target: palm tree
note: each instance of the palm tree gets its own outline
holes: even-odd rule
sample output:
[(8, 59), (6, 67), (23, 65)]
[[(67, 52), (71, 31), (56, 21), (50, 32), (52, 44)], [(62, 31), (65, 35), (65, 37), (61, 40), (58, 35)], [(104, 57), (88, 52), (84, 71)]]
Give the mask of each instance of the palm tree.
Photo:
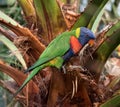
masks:
[[(56, 106), (78, 107), (82, 106), (87, 107), (92, 107), (96, 102), (103, 107), (113, 101), (115, 106), (120, 105), (114, 100), (119, 99), (120, 101), (120, 95), (113, 97), (112, 98), (113, 94), (111, 95), (111, 99), (104, 97), (109, 93), (109, 89), (114, 88), (118, 82), (114, 82), (120, 79), (117, 76), (112, 83), (114, 83), (114, 85), (107, 86), (104, 88), (99, 87), (100, 83), (99, 82), (100, 76), (106, 62), (110, 55), (119, 44), (120, 38), (119, 34), (120, 32), (120, 21), (113, 22), (99, 32), (97, 28), (101, 25), (100, 24), (101, 19), (104, 12), (105, 6), (109, 0), (95, 0), (89, 1), (87, 6), (82, 13), (79, 10), (80, 4), (81, 4), (79, 0), (73, 0), (75, 1), (69, 0), (17, 0), (22, 9), (24, 14), (23, 15), (27, 23), (25, 27), (20, 25), (14, 20), (10, 18), (0, 11), (1, 16), (0, 17), (0, 31), (1, 33), (0, 37), (0, 41), (4, 43), (11, 51), (15, 55), (22, 67), (17, 68), (13, 65), (8, 65), (4, 60), (0, 59), (0, 71), (8, 75), (15, 80), (17, 85), (21, 86), (25, 79), (26, 79), (27, 75), (23, 73), (24, 69), (30, 66), (38, 59), (40, 55), (44, 50), (50, 42), (52, 40), (59, 34), (67, 30), (72, 30), (82, 26), (88, 27), (90, 29), (94, 32), (96, 36), (96, 40), (95, 45), (91, 48), (86, 46), (82, 52), (83, 54), (78, 55), (70, 59), (70, 61), (65, 63), (64, 69), (66, 70), (66, 74), (61, 72), (57, 69), (48, 67), (44, 69), (31, 80), (28, 85), (24, 88), (20, 94), (14, 98), (19, 101), (24, 106), (34, 107), (35, 106), (39, 107), (42, 106), (42, 107), (46, 106), (51, 107)], [(8, 84), (10, 82), (0, 81), (2, 87), (8, 90), (12, 93), (14, 93), (16, 89), (14, 83)], [(13, 107), (14, 103), (11, 104)]]

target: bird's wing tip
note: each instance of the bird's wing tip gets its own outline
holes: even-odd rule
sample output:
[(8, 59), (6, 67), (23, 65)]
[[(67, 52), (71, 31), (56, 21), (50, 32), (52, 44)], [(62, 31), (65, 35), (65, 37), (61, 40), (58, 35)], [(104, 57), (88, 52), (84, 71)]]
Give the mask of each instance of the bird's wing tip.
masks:
[(28, 71), (29, 73), (29, 69), (27, 69), (24, 71), (25, 75)]
[(32, 69), (33, 68), (29, 68), (25, 70), (24, 71), (25, 74), (31, 71)]

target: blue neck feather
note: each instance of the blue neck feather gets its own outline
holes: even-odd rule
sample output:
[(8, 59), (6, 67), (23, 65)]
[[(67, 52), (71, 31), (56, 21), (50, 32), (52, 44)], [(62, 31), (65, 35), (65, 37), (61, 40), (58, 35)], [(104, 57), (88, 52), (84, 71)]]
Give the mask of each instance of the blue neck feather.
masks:
[(68, 60), (69, 59), (73, 56), (74, 56), (74, 53), (72, 49), (70, 48), (67, 53), (63, 56), (64, 61)]

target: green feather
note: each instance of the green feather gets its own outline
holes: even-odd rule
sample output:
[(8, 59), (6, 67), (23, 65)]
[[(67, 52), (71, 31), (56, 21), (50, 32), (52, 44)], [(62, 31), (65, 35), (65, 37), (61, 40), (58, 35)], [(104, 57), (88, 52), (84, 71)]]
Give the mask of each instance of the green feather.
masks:
[(18, 94), (31, 79), (41, 70), (47, 66), (55, 66), (56, 68), (60, 68), (62, 66), (63, 62), (63, 60), (61, 56), (62, 56), (69, 50), (70, 46), (70, 37), (72, 36), (76, 36), (75, 30), (69, 32), (65, 32), (58, 36), (52, 41), (41, 55), (37, 61), (34, 65), (27, 69), (27, 71), (33, 70), (27, 78), (22, 85), (16, 92), (14, 95), (14, 97)]

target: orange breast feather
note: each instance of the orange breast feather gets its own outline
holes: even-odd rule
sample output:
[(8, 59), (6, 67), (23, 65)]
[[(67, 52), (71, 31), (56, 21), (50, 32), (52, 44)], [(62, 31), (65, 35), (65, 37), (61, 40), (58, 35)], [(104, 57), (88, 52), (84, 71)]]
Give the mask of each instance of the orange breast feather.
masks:
[(75, 36), (71, 36), (70, 41), (70, 45), (72, 49), (75, 54), (79, 52), (82, 47), (82, 46), (79, 42), (77, 38)]

